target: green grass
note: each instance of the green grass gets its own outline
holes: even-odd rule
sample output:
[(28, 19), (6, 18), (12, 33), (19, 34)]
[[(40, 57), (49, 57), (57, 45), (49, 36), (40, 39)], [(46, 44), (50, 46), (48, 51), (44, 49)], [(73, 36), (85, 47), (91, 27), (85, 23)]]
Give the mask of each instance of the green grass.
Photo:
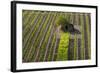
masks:
[(59, 61), (63, 61), (68, 59), (68, 51), (69, 39), (69, 33), (68, 32), (66, 33), (62, 32), (61, 35), (60, 41), (58, 49), (57, 60)]

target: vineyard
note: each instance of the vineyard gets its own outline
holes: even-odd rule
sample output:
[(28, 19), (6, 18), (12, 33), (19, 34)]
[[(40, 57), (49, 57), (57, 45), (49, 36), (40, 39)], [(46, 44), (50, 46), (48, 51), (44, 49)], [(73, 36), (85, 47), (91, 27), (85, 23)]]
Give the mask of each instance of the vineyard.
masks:
[[(81, 60), (91, 59), (91, 23), (90, 14), (88, 13), (82, 13), (68, 12), (64, 12), (46, 11), (41, 11), (27, 10), (23, 10), (22, 13), (22, 49), (22, 61), (25, 62), (39, 62), (54, 61), (58, 61)], [(60, 17), (58, 16), (62, 16), (65, 17), (68, 22), (74, 26), (74, 32), (64, 32), (61, 28), (60, 30), (60, 26), (57, 25), (56, 20)]]

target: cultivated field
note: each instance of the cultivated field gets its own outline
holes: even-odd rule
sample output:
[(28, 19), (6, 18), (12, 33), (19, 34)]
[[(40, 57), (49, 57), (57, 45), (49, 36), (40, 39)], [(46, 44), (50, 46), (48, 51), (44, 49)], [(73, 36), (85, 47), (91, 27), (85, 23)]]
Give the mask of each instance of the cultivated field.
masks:
[[(22, 61), (25, 62), (39, 62), (54, 61), (58, 61), (81, 60), (91, 59), (91, 25), (91, 21), (90, 16), (92, 16), (88, 13), (83, 13), (61, 12), (41, 11), (27, 10), (23, 10), (22, 13), (22, 49)], [(65, 17), (68, 22), (74, 26), (74, 32), (65, 32), (58, 26), (57, 25), (56, 21), (59, 16), (61, 16)]]

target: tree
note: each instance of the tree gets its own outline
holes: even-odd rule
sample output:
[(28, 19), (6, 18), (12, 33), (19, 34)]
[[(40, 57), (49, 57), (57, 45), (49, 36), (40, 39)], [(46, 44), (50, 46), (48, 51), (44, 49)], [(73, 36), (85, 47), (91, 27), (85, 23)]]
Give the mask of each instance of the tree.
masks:
[(59, 26), (59, 25), (63, 26), (67, 24), (68, 23), (65, 17), (61, 16), (59, 16), (56, 21), (56, 25)]
[(65, 32), (69, 31), (70, 32), (74, 31), (74, 27), (73, 24), (71, 24), (68, 22), (66, 17), (60, 16), (59, 16), (56, 21), (56, 26), (58, 26), (56, 27), (61, 26), (61, 30), (63, 30)]

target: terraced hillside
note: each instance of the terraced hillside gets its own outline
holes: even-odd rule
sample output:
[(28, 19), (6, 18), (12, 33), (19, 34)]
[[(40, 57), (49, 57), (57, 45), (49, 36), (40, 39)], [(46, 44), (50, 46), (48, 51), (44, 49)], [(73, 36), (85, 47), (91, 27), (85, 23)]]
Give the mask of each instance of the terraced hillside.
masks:
[[(59, 61), (80, 60), (91, 59), (91, 43), (90, 45), (91, 39), (91, 31), (90, 14), (88, 13), (81, 13), (63, 12), (45, 11), (41, 11), (27, 10), (23, 10), (22, 13), (22, 47), (23, 48), (22, 53), (22, 61), (25, 62), (37, 62), (54, 61)], [(56, 21), (59, 16), (67, 17), (66, 18), (66, 19), (70, 24), (74, 25), (75, 31), (73, 32), (64, 32), (60, 29), (61, 30), (58, 30), (59, 28), (56, 23)]]

